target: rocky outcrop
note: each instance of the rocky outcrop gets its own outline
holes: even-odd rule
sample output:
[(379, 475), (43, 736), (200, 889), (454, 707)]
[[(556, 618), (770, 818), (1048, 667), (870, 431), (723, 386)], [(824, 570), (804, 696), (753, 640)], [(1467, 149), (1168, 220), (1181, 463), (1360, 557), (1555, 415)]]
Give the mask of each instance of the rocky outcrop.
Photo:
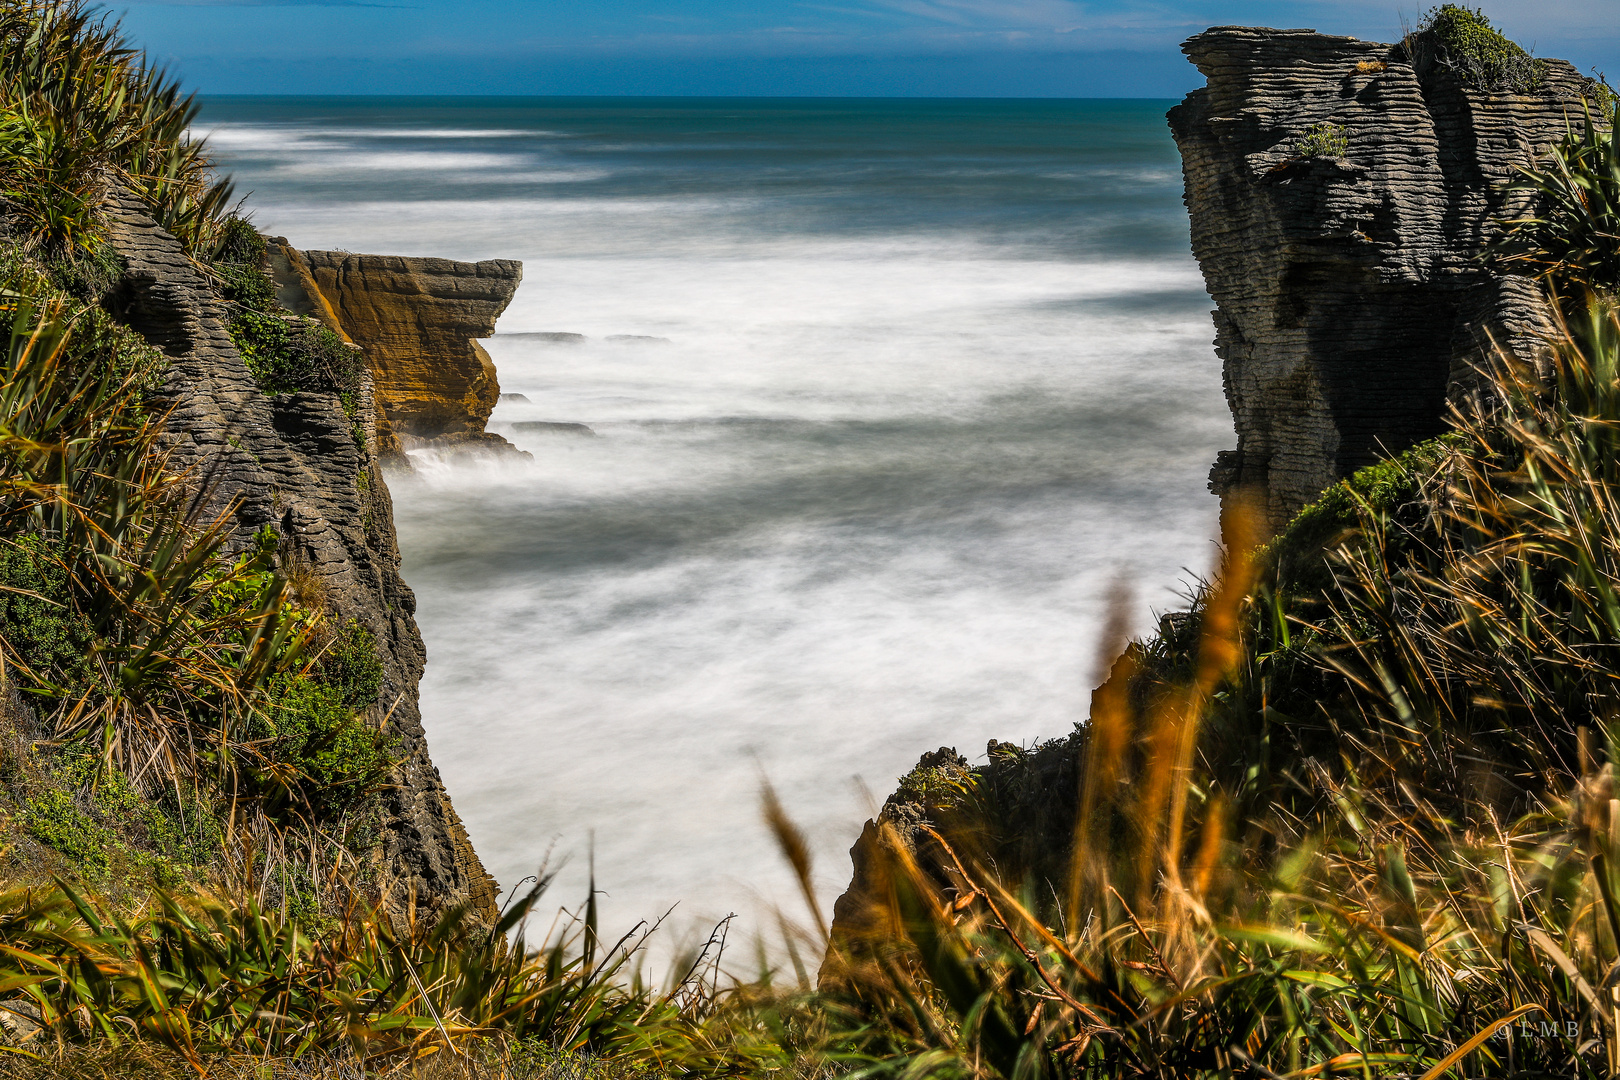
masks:
[[(1531, 165), (1580, 117), (1589, 81), (1564, 61), (1548, 60), (1544, 87), (1531, 95), (1480, 92), (1438, 64), (1413, 64), (1397, 46), (1295, 30), (1219, 27), (1193, 37), (1182, 48), (1208, 80), (1168, 114), (1182, 156), (1193, 249), (1215, 302), (1216, 346), (1238, 435), (1237, 449), (1221, 453), (1211, 476), (1212, 490), (1258, 489), (1273, 530), (1338, 477), (1440, 431), (1448, 397), (1466, 391), (1470, 375), (1494, 345), (1531, 360), (1549, 326), (1533, 283), (1496, 275), (1475, 259), (1506, 210), (1504, 189), (1518, 167)], [(1318, 123), (1341, 127), (1347, 142), (1343, 156), (1300, 156), (1300, 139)]]
[[(221, 512), (234, 504), (236, 544), (245, 549), (255, 532), (268, 525), (281, 535), (283, 560), (301, 563), (316, 579), (327, 609), (340, 620), (357, 619), (374, 633), (385, 673), (383, 694), (370, 719), (395, 734), (403, 760), (387, 798), (383, 851), (396, 899), (411, 896), (430, 906), (467, 901), (493, 921), (496, 888), (474, 852), (428, 753), (416, 694), (426, 654), (413, 617), (415, 598), (401, 578), (390, 496), (379, 464), (379, 413), (371, 379), (363, 376), (352, 421), (335, 394), (289, 393), (269, 398), (258, 389), (226, 329), (227, 312), (174, 238), (156, 225), (137, 200), (125, 196), (111, 207), (113, 245), (127, 268), (121, 285), (109, 302), (116, 315), (164, 352), (171, 363), (162, 392), (171, 408), (167, 425), (175, 464), (190, 471)], [(364, 435), (364, 447), (354, 437), (356, 423)]]
[(472, 263), (440, 259), (297, 250), (280, 238), (271, 238), (270, 260), (281, 303), (295, 313), (312, 315), (363, 348), (388, 429), (383, 432), (384, 451), (396, 448), (396, 436), (410, 442), (453, 436), (458, 444), (502, 441), (483, 430), (500, 392), (494, 364), (476, 339), (490, 336), (522, 278), (521, 262), (494, 260)]
[(852, 870), (850, 884), (834, 903), (829, 946), (817, 979), (823, 989), (838, 985), (849, 971), (877, 955), (896, 934), (899, 914), (894, 877), (896, 871), (921, 873), (947, 894), (961, 885), (946, 868), (952, 862), (934, 835), (944, 836), (961, 853), (990, 856), (1004, 880), (1042, 881), (1048, 890), (1065, 887), (1078, 788), (1079, 735), (1028, 749), (992, 740), (986, 748), (986, 765), (973, 767), (953, 748), (945, 747), (923, 754), (911, 772), (901, 778), (875, 819), (867, 821), (850, 851)]

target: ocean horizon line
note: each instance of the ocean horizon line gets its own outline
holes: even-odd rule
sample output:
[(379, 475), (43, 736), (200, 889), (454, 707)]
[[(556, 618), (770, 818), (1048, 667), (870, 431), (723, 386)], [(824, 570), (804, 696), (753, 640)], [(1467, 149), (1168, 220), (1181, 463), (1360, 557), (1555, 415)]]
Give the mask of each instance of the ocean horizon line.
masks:
[(283, 102), (335, 100), (357, 101), (420, 102), (453, 100), (471, 102), (528, 101), (628, 101), (641, 102), (667, 100), (686, 103), (707, 101), (796, 102), (988, 102), (1011, 103), (1054, 102), (1178, 102), (1182, 98), (1175, 96), (948, 96), (914, 95), (704, 95), (658, 94), (654, 95), (560, 94), (374, 94), (208, 93), (197, 91), (198, 99), (212, 101), (273, 100)]

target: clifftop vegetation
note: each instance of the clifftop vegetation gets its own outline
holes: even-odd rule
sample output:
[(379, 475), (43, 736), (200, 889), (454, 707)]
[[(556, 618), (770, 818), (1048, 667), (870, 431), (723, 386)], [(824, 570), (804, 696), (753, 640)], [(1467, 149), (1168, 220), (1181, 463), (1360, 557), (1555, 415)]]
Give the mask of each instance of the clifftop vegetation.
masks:
[(1495, 28), (1480, 9), (1449, 3), (1430, 8), (1421, 19), (1416, 30), (1407, 34), (1402, 46), (1415, 63), (1436, 63), (1453, 71), (1467, 84), (1481, 90), (1529, 93), (1543, 86), (1546, 75), (1545, 65)]

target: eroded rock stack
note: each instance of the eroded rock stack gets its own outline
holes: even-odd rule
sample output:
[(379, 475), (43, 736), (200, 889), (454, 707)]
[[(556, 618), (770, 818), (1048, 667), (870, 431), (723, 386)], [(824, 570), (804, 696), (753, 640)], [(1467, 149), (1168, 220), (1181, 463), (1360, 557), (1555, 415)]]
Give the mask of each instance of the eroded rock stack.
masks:
[[(391, 502), (379, 458), (379, 415), (370, 378), (363, 375), (353, 422), (334, 394), (286, 393), (270, 398), (259, 390), (226, 329), (227, 312), (173, 237), (156, 225), (138, 201), (127, 196), (113, 204), (111, 241), (127, 267), (122, 285), (109, 302), (119, 317), (164, 352), (171, 362), (163, 391), (172, 407), (166, 430), (174, 442), (174, 464), (190, 470), (221, 512), (235, 503), (236, 547), (247, 548), (255, 532), (268, 525), (281, 534), (283, 558), (297, 560), (316, 576), (329, 613), (340, 620), (357, 619), (374, 633), (385, 674), (383, 693), (370, 718), (395, 734), (403, 760), (386, 800), (384, 855), (396, 899), (411, 896), (430, 907), (467, 901), (493, 921), (496, 886), (479, 862), (430, 757), (419, 713), (417, 690), (426, 654), (414, 620), (415, 597), (401, 578)], [(366, 437), (361, 448), (351, 430), (357, 422)]]
[[(1168, 114), (1182, 156), (1193, 247), (1215, 303), (1216, 344), (1238, 436), (1238, 448), (1220, 454), (1210, 486), (1223, 496), (1241, 487), (1262, 491), (1267, 523), (1273, 530), (1331, 483), (1364, 465), (1441, 431), (1448, 395), (1460, 394), (1493, 343), (1524, 358), (1534, 358), (1548, 326), (1534, 285), (1492, 273), (1475, 258), (1503, 216), (1515, 167), (1533, 165), (1582, 114), (1591, 82), (1564, 61), (1547, 60), (1544, 85), (1531, 95), (1479, 92), (1442, 65), (1413, 65), (1400, 47), (1297, 30), (1220, 27), (1195, 36), (1182, 47), (1208, 81)], [(1346, 139), (1342, 154), (1301, 155), (1302, 138), (1321, 123)]]
[(501, 393), (494, 365), (477, 339), (490, 336), (522, 279), (522, 263), (506, 259), (471, 263), (442, 259), (299, 250), (275, 237), (270, 244), (271, 268), (281, 304), (297, 314), (312, 314), (364, 350), (386, 426), (381, 436), (385, 453), (432, 442), (453, 445), (476, 444), (511, 451), (505, 441), (483, 429)]

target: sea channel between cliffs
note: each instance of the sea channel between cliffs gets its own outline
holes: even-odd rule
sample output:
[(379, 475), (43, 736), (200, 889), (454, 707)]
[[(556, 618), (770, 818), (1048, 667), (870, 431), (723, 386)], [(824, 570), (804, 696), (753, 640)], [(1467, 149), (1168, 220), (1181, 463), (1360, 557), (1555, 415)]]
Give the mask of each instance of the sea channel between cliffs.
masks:
[[(716, 101), (480, 110), (452, 102), (307, 120), (260, 102), (223, 113), (215, 138), (260, 206), (264, 227), (304, 246), (523, 260), (525, 278), (486, 346), (510, 400), (497, 404), (488, 428), (535, 456), (532, 465), (414, 453), (415, 473), (389, 480), (429, 657), (423, 691), (435, 761), (468, 825), (484, 864), (507, 886), (566, 855), (557, 895), (584, 895), (591, 832), (604, 919), (617, 926), (669, 908), (689, 920), (795, 901), (796, 890), (757, 814), (762, 767), (814, 838), (827, 908), (841, 887), (839, 866), (870, 807), (854, 777), (880, 793), (948, 728), (965, 747), (996, 737), (1032, 740), (1072, 726), (1094, 676), (1091, 639), (1116, 569), (1141, 581), (1140, 609), (1173, 607), (1184, 567), (1208, 569), (1215, 510), (1204, 476), (1230, 430), (1208, 341), (1208, 300), (1186, 253), (1177, 159), (1157, 102), (744, 104)], [(358, 192), (344, 177), (350, 160), (432, 162), (434, 152), (499, 158), (478, 172), (379, 172), (378, 187)], [(1037, 133), (1003, 171), (973, 172), (965, 162), (1009, 128)], [(881, 185), (816, 152), (830, 138), (884, 161)], [(323, 122), (351, 132), (348, 151), (300, 149), (326, 140)], [(788, 161), (799, 162), (786, 191), (758, 187)], [(457, 199), (412, 200), (432, 175)], [(537, 188), (525, 180), (542, 160), (557, 179)], [(578, 423), (594, 434), (526, 427)], [(713, 161), (716, 125), (730, 149)]]

